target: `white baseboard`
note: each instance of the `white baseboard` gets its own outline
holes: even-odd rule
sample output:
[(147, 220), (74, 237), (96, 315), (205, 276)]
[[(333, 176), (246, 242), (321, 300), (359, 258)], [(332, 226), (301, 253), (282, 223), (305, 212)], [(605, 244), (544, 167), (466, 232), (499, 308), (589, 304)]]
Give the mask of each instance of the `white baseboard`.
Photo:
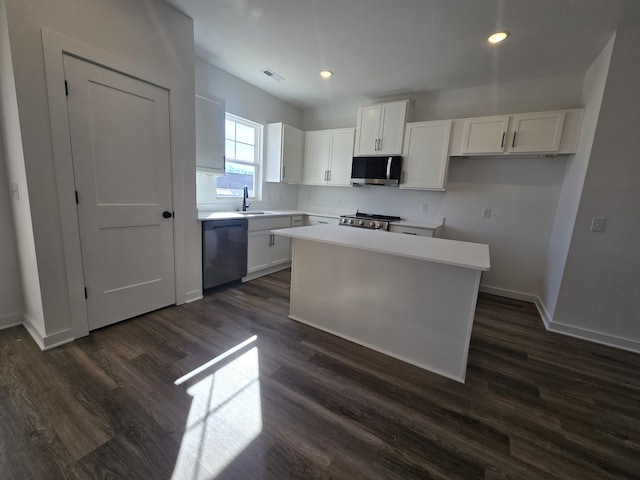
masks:
[(270, 267), (265, 269), (250, 273), (246, 276), (242, 278), (242, 282), (246, 282), (263, 276), (268, 275), (287, 268), (291, 268), (291, 262), (285, 263)]
[(71, 329), (64, 330), (51, 335), (42, 335), (27, 315), (23, 315), (23, 325), (41, 350), (45, 351), (73, 341), (75, 338)]
[(185, 303), (190, 303), (199, 300), (203, 298), (203, 293), (202, 289), (198, 289), (188, 292), (186, 292), (185, 297)]
[(531, 303), (536, 303), (537, 299), (535, 295), (525, 293), (492, 286), (484, 285), (480, 285), (479, 290), (481, 292), (495, 295), (499, 296), (523, 301)]
[(546, 330), (592, 342), (636, 353), (640, 353), (640, 341), (628, 339), (588, 329), (565, 324), (553, 321), (541, 299), (537, 298), (535, 304), (542, 318)]
[(0, 316), (0, 330), (23, 324), (23, 314), (20, 312), (17, 313), (7, 314)]

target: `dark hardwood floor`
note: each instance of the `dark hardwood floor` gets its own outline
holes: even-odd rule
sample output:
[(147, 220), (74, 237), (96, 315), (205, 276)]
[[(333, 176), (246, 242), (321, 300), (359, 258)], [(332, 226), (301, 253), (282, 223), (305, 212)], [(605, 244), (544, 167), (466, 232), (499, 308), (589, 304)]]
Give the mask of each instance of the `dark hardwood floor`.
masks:
[(93, 332), (90, 336), (47, 352), (41, 353), (22, 326), (0, 331), (0, 479), (19, 479), (305, 479), (573, 479), (580, 480), (640, 478), (640, 356), (544, 331), (534, 305), (488, 295), (480, 295), (472, 336), (466, 385), (459, 384), (287, 319), (289, 275), (288, 270), (252, 282), (210, 292), (203, 300), (182, 306), (167, 308)]

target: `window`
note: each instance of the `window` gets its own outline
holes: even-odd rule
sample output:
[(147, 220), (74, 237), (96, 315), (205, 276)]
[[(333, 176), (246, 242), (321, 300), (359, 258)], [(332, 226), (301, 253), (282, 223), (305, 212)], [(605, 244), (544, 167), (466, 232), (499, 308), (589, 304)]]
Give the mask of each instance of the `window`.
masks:
[(259, 198), (259, 189), (261, 149), (262, 125), (250, 121), (227, 113), (225, 119), (225, 154), (226, 160), (225, 175), (217, 177), (216, 196), (221, 199), (243, 197), (244, 186), (248, 186), (249, 198)]

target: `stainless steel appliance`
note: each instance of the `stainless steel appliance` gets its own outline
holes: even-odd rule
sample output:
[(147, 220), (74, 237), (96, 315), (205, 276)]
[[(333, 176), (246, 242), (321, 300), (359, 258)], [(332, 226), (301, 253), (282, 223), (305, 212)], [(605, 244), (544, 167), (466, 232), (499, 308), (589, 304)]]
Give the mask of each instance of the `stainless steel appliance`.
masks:
[(352, 162), (351, 182), (352, 186), (372, 185), (399, 186), (402, 170), (402, 156), (375, 156), (373, 157), (353, 157)]
[(389, 229), (389, 223), (395, 221), (401, 220), (401, 218), (396, 216), (381, 215), (375, 214), (369, 214), (357, 211), (354, 215), (345, 215), (340, 217), (339, 225), (356, 227), (372, 229), (387, 230)]
[(247, 267), (248, 219), (223, 219), (202, 221), (203, 274), (203, 288), (208, 289), (247, 276)]

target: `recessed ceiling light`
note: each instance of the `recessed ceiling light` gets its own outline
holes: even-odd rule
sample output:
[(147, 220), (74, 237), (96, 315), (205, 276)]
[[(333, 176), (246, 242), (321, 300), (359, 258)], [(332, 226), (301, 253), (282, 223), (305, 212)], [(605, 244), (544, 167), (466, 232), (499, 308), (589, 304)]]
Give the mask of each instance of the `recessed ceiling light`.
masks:
[(510, 32), (506, 31), (499, 31), (501, 32), (496, 32), (490, 35), (487, 39), (489, 43), (496, 44), (501, 42), (505, 40), (510, 34)]
[(329, 70), (324, 70), (320, 72), (320, 76), (324, 78), (328, 78), (332, 76), (333, 76), (333, 72)]

